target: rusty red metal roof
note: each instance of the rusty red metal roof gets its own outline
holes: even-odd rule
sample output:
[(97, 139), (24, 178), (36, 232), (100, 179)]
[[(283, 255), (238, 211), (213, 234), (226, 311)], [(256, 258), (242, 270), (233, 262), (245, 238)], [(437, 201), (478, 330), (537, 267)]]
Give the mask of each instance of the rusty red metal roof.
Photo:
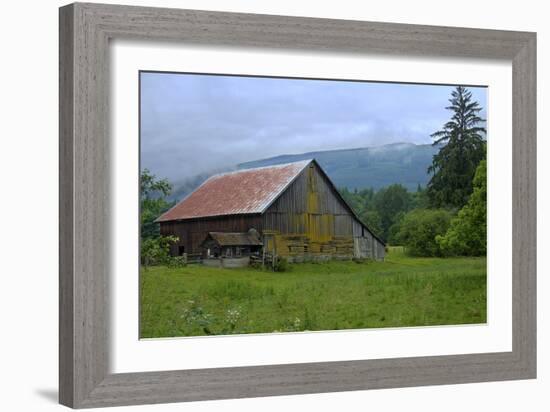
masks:
[(279, 196), (312, 160), (306, 160), (292, 163), (241, 170), (215, 175), (208, 179), (192, 193), (158, 218), (156, 222), (240, 214), (256, 214), (263, 213)]

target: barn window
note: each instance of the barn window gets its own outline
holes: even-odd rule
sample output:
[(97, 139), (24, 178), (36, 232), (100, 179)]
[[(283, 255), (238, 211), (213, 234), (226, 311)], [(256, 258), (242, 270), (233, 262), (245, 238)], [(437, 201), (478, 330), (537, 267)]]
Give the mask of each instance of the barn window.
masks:
[(185, 247), (180, 245), (178, 248), (178, 255), (182, 256), (185, 252)]

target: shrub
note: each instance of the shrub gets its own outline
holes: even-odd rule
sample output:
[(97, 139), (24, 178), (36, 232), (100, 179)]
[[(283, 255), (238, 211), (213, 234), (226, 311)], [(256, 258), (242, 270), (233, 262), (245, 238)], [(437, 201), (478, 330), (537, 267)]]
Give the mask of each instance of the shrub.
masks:
[(436, 240), (443, 254), (448, 256), (457, 255), (477, 256), (486, 254), (487, 242), (487, 205), (486, 203), (487, 191), (486, 162), (485, 160), (479, 163), (473, 182), (474, 190), (467, 203), (459, 212), (457, 216), (451, 222), (450, 227), (445, 234), (437, 237)]
[(276, 272), (284, 272), (288, 270), (288, 262), (286, 258), (282, 257), (277, 257), (275, 260), (273, 267), (273, 270)]
[(436, 236), (445, 234), (449, 227), (452, 216), (451, 212), (443, 209), (416, 209), (406, 214), (401, 222), (400, 229), (396, 236), (397, 240), (407, 249), (407, 253), (414, 256), (424, 256), (429, 257), (438, 256), (442, 256), (442, 252), (436, 240)]
[(178, 268), (185, 267), (187, 266), (187, 262), (184, 256), (176, 256), (168, 259), (168, 266), (172, 268)]
[(141, 246), (141, 256), (142, 264), (146, 267), (150, 265), (160, 265), (164, 264), (168, 265), (170, 262), (170, 246), (180, 240), (174, 236), (157, 236), (159, 237), (154, 237), (142, 239)]

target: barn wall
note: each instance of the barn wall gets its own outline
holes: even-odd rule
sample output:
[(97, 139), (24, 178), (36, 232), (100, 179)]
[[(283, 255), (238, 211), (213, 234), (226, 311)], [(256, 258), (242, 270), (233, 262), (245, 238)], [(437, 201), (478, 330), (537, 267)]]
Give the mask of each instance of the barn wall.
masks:
[(311, 213), (341, 215), (350, 215), (346, 207), (336, 195), (330, 184), (322, 175), (316, 166), (312, 164), (300, 174), (281, 196), (272, 204), (266, 213), (274, 213), (278, 212), (289, 213)]
[[(305, 255), (350, 258), (354, 256), (363, 257), (380, 258), (376, 244), (379, 243), (349, 211), (346, 206), (338, 196), (330, 182), (325, 178), (316, 165), (313, 164), (302, 172), (280, 197), (268, 208), (263, 217), (263, 233), (268, 235), (264, 242), (268, 252), (296, 260)], [(355, 238), (364, 238), (361, 242), (353, 240)]]
[(231, 216), (215, 218), (207, 218), (183, 221), (160, 222), (160, 230), (162, 235), (173, 235), (179, 237), (179, 242), (172, 247), (171, 254), (178, 255), (179, 246), (184, 246), (186, 253), (197, 254), (202, 252), (200, 245), (207, 237), (208, 232), (246, 232), (253, 227), (261, 233), (262, 227), (262, 219), (260, 215), (233, 215)]

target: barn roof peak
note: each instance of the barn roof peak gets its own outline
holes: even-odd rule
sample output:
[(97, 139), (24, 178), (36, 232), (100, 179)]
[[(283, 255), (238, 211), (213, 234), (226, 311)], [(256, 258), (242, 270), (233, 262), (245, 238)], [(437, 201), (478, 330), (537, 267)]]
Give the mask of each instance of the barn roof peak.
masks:
[(254, 168), (237, 170), (214, 175), (209, 178), (194, 191), (158, 218), (157, 222), (240, 214), (262, 214), (314, 159), (308, 159), (295, 162)]
[(303, 160), (278, 164), (268, 165), (251, 168), (247, 168), (239, 169), (223, 172), (216, 174), (212, 175), (209, 179), (219, 176), (223, 176), (233, 174), (238, 174), (243, 172), (252, 171), (261, 171), (267, 169), (284, 168), (288, 166), (301, 166), (302, 169), (315, 159), (306, 159)]

